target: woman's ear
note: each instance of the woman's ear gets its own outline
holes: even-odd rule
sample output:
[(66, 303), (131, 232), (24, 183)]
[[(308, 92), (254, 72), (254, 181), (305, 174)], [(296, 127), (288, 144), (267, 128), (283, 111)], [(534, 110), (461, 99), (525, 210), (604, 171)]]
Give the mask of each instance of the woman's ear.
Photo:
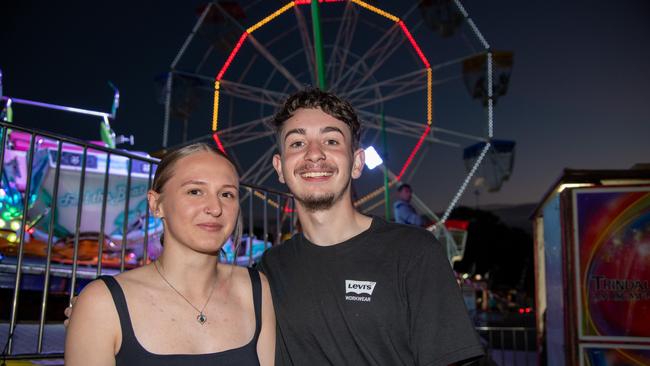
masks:
[(150, 189), (147, 193), (148, 206), (154, 217), (159, 218), (163, 218), (164, 214), (160, 200), (161, 196), (160, 193), (156, 192)]

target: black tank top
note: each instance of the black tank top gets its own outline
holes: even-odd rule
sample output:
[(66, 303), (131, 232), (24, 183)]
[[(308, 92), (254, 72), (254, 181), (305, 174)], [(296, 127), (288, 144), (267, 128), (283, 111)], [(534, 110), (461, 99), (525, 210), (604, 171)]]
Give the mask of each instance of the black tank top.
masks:
[(261, 327), (261, 285), (258, 271), (248, 269), (251, 278), (256, 326), (253, 339), (247, 344), (241, 347), (220, 352), (207, 354), (153, 354), (144, 349), (135, 336), (132, 326), (125, 297), (120, 285), (113, 277), (105, 276), (100, 277), (106, 284), (112, 296), (119, 316), (122, 334), (122, 343), (119, 351), (115, 356), (116, 366), (129, 365), (147, 366), (152, 365), (176, 366), (187, 365), (197, 366), (232, 365), (259, 365), (256, 347)]

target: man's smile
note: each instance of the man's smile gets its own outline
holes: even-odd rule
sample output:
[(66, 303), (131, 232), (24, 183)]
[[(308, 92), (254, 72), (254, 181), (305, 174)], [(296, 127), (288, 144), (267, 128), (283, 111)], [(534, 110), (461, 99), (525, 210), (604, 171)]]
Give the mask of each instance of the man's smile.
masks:
[(329, 177), (333, 175), (333, 172), (315, 171), (317, 172), (308, 172), (300, 173), (300, 176), (304, 178), (316, 178)]

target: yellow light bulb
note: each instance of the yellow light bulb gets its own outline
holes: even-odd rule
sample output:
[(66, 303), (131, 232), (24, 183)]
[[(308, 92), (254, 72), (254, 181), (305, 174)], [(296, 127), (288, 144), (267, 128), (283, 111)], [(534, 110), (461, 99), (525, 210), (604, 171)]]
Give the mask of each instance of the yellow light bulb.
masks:
[(12, 221), (11, 220), (10, 226), (11, 230), (16, 231), (18, 231), (20, 228), (20, 222), (16, 220)]

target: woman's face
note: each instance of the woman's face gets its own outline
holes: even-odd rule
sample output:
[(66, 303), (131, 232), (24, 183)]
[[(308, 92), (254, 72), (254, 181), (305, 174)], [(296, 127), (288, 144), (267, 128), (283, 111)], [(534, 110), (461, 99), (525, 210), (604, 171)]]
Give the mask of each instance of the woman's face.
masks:
[(239, 185), (237, 173), (232, 165), (224, 158), (213, 153), (204, 151), (191, 154), (176, 161), (172, 167), (171, 177), (162, 188), (162, 193), (149, 192), (149, 204), (155, 215), (164, 219), (165, 246), (180, 244), (196, 251), (208, 254), (217, 254), (234, 229), (239, 212)]

